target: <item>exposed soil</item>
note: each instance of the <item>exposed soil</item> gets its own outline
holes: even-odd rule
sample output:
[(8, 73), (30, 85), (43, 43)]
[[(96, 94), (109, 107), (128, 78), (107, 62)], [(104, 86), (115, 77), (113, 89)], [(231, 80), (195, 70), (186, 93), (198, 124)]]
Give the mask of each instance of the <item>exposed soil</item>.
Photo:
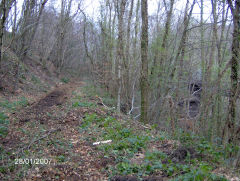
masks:
[[(93, 181), (102, 180), (108, 180), (108, 174), (104, 168), (115, 165), (115, 157), (106, 158), (96, 147), (92, 145), (93, 141), (91, 139), (92, 133), (88, 131), (79, 132), (79, 128), (86, 114), (90, 114), (94, 113), (100, 116), (106, 116), (110, 114), (116, 118), (121, 119), (121, 114), (109, 113), (109, 110), (105, 110), (103, 105), (99, 104), (98, 100), (93, 97), (89, 100), (95, 102), (98, 106), (93, 108), (79, 107), (73, 109), (71, 101), (75, 94), (81, 94), (81, 88), (85, 82), (76, 81), (66, 84), (62, 84), (58, 86), (53, 90), (36, 100), (26, 107), (21, 109), (19, 113), (13, 112), (9, 117), (10, 120), (14, 120), (11, 125), (8, 136), (0, 141), (5, 151), (10, 153), (8, 159), (13, 160), (20, 158), (24, 155), (28, 158), (45, 158), (51, 160), (51, 164), (39, 165), (31, 165), (23, 171), (23, 177), (25, 181), (36, 180), (60, 180), (75, 181), (88, 180)], [(199, 155), (194, 148), (188, 147), (182, 147), (179, 142), (171, 140), (153, 141), (148, 145), (149, 151), (158, 150), (167, 154), (168, 158), (162, 161), (163, 163), (170, 159), (175, 163), (184, 163), (188, 157), (193, 158), (203, 157), (203, 155)], [(162, 172), (148, 177), (143, 177), (142, 180), (147, 181), (164, 181), (169, 179), (167, 174)], [(112, 177), (111, 181), (138, 181), (139, 179), (134, 176), (119, 176)], [(130, 162), (137, 164), (141, 164), (144, 160), (145, 152), (140, 152), (134, 156)], [(128, 125), (138, 131), (146, 128), (136, 122), (132, 121)], [(14, 170), (6, 175), (13, 180), (17, 177)], [(19, 170), (23, 169), (23, 165), (15, 165), (15, 170)], [(0, 164), (5, 165), (9, 164), (7, 159), (0, 161)], [(0, 181), (7, 176), (0, 173)]]
[(72, 84), (58, 86), (52, 91), (44, 96), (39, 100), (35, 102), (30, 106), (25, 109), (21, 110), (21, 112), (20, 113), (16, 115), (19, 119), (20, 122), (24, 123), (34, 119), (36, 120), (40, 120), (41, 124), (45, 124), (44, 123), (46, 120), (46, 114), (51, 107), (56, 106), (62, 105), (63, 104), (69, 99), (71, 95), (71, 91), (74, 90), (74, 83), (70, 83)]
[(189, 159), (200, 158), (204, 156), (202, 155), (198, 153), (197, 153), (195, 149), (191, 147), (184, 147), (182, 146), (180, 147), (173, 151), (174, 152), (170, 154), (169, 158), (175, 163), (183, 162), (187, 157), (191, 158)]
[(42, 110), (48, 107), (50, 107), (54, 105), (61, 105), (63, 103), (62, 99), (59, 99), (65, 95), (65, 92), (63, 91), (55, 90), (49, 94), (38, 102), (33, 108), (35, 109), (39, 109)]
[[(16, 121), (11, 127), (10, 132), (7, 137), (1, 140), (4, 150), (14, 152), (11, 159), (19, 158), (25, 151), (36, 152), (42, 149), (44, 157), (52, 160), (52, 164), (48, 165), (33, 165), (33, 167), (29, 168), (27, 173), (25, 173), (24, 180), (102, 180), (107, 180), (106, 173), (101, 172), (101, 168), (106, 168), (108, 164), (112, 164), (113, 160), (104, 158), (101, 153), (97, 153), (94, 147), (86, 141), (84, 141), (85, 136), (83, 133), (79, 133), (78, 128), (85, 113), (88, 112), (99, 112), (102, 110), (95, 110), (80, 108), (76, 110), (68, 109), (68, 102), (72, 96), (72, 92), (82, 85), (84, 83), (79, 81), (58, 86), (55, 89), (27, 107), (23, 109), (18, 113), (14, 113), (10, 115), (10, 119)], [(51, 140), (62, 140), (63, 144), (67, 142), (71, 145), (68, 150), (65, 148), (57, 148), (51, 142)], [(34, 134), (29, 137), (18, 129), (23, 129), (30, 132), (29, 134)], [(42, 124), (47, 129), (44, 133), (40, 133), (40, 128)], [(40, 141), (44, 140), (46, 137), (49, 141), (44, 145), (40, 145)], [(59, 162), (58, 157), (65, 159), (63, 163)], [(15, 178), (14, 172), (8, 177)], [(0, 180), (4, 178), (4, 175), (0, 175)], [(30, 127), (31, 124), (36, 125), (36, 127)], [(34, 139), (35, 134), (40, 135)]]

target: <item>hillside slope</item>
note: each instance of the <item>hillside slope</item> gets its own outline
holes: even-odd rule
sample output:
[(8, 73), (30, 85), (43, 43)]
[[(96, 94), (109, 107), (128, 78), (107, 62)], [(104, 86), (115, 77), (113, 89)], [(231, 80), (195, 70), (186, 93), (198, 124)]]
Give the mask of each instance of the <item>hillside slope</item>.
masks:
[[(1, 134), (1, 152), (2, 158), (0, 166), (0, 176), (1, 180), (109, 180), (141, 180), (169, 180), (173, 179), (178, 180), (239, 180), (231, 170), (224, 168), (223, 164), (222, 154), (215, 149), (217, 149), (201, 138), (182, 133), (181, 137), (177, 136), (175, 140), (170, 139), (170, 137), (167, 133), (158, 131), (154, 126), (144, 125), (131, 119), (125, 115), (117, 114), (114, 109), (106, 106), (103, 102), (105, 99), (102, 94), (97, 92), (93, 85), (88, 81), (78, 80), (76, 79), (69, 82), (58, 86), (44, 95), (36, 98), (30, 105), (26, 97), (25, 101), (6, 104), (0, 104), (6, 110), (0, 114), (1, 122), (7, 122), (8, 134)], [(101, 144), (94, 145), (93, 143), (107, 140), (111, 143)]]

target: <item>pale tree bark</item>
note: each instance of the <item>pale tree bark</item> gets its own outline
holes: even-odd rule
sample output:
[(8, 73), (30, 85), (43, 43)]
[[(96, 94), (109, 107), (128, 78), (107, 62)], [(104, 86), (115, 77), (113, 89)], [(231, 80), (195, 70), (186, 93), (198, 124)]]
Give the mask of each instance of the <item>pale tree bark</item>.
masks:
[(125, 92), (125, 96), (126, 106), (127, 112), (130, 108), (130, 103), (129, 105), (130, 99), (130, 92), (131, 88), (130, 81), (130, 65), (131, 61), (130, 56), (130, 45), (131, 41), (130, 37), (131, 29), (131, 25), (133, 12), (134, 0), (131, 0), (130, 8), (128, 18), (127, 31), (126, 48), (126, 57), (124, 63), (124, 77), (123, 83)]
[(137, 44), (139, 29), (139, 14), (140, 4), (140, 0), (137, 1), (136, 10), (136, 19), (134, 29), (135, 37), (134, 35), (133, 47), (133, 51), (134, 63), (136, 62), (137, 56)]
[(133, 61), (131, 63), (132, 70), (131, 75), (131, 77), (134, 77), (133, 81), (133, 85), (130, 87), (132, 87), (131, 92), (131, 109), (129, 110), (129, 114), (131, 114), (134, 108), (135, 98), (135, 85), (138, 79), (137, 73), (138, 71), (138, 61), (137, 45), (138, 41), (139, 25), (139, 16), (140, 4), (140, 0), (137, 0), (135, 13), (136, 19), (134, 25), (134, 30), (133, 47)]
[(109, 56), (111, 63), (111, 72), (114, 78), (115, 76), (115, 60), (113, 54), (114, 47), (115, 43), (114, 41), (115, 31), (116, 13), (113, 8), (114, 8), (114, 5), (112, 1), (108, 1), (109, 13), (108, 27), (109, 31)]
[(111, 37), (111, 49), (110, 56), (112, 60), (112, 65), (113, 63), (112, 68), (113, 75), (115, 78), (115, 67), (116, 61), (115, 63), (115, 58), (112, 57), (114, 57), (113, 55), (113, 51), (115, 44), (115, 40), (114, 42), (115, 38), (114, 40), (115, 32), (115, 30), (116, 16), (117, 15), (115, 11), (112, 24)]
[(111, 73), (106, 76), (108, 76), (107, 79), (108, 80), (110, 79), (112, 81), (108, 81), (108, 86), (111, 92), (113, 93), (115, 88), (113, 83), (115, 76), (116, 78), (115, 69), (115, 64), (116, 58), (115, 60), (114, 52), (116, 44), (115, 35), (115, 26), (117, 13), (114, 8), (116, 8), (116, 6), (114, 6), (114, 2), (112, 1), (107, 1), (107, 4), (106, 4), (109, 9), (109, 15), (108, 22), (107, 41), (106, 50), (108, 58), (109, 64), (112, 66), (110, 67), (109, 65), (109, 73)]
[(204, 0), (201, 0), (201, 5), (200, 10), (201, 8), (201, 14), (200, 24), (201, 28), (200, 29), (201, 33), (200, 31), (201, 37), (201, 65), (202, 75), (202, 79), (204, 79), (205, 71), (205, 55), (204, 40), (204, 22), (203, 18), (204, 12), (204, 3), (203, 5)]
[(141, 42), (141, 60), (142, 64), (141, 71), (140, 85), (141, 93), (141, 121), (145, 123), (148, 123), (148, 109), (149, 105), (148, 100), (149, 89), (148, 74), (148, 1), (146, 0), (141, 0), (141, 5), (142, 23)]
[(117, 111), (120, 112), (121, 100), (122, 86), (121, 81), (122, 75), (122, 65), (125, 60), (124, 59), (124, 45), (123, 38), (124, 34), (123, 25), (123, 21), (125, 12), (126, 4), (127, 1), (125, 0), (120, 0), (117, 2), (118, 24), (118, 36), (117, 53), (116, 65), (117, 81)]

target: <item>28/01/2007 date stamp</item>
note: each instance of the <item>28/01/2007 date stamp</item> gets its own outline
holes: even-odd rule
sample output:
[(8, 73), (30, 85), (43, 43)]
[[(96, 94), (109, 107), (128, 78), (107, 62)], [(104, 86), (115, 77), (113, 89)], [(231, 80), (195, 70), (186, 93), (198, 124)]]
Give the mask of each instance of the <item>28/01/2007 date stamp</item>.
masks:
[(35, 158), (37, 159), (33, 158), (18, 158), (13, 161), (15, 161), (15, 165), (19, 165), (17, 164), (21, 165), (26, 164), (34, 165), (34, 164), (38, 165), (51, 164), (52, 159), (42, 158), (41, 159)]

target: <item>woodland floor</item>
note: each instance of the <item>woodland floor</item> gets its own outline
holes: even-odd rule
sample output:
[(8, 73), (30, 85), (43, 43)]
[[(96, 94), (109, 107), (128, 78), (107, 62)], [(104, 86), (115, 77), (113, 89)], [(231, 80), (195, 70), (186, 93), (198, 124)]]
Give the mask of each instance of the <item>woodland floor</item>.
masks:
[[(117, 114), (116, 112), (102, 104), (102, 99), (95, 95), (88, 95), (87, 83), (83, 81), (76, 80), (59, 85), (49, 92), (39, 97), (35, 97), (18, 109), (11, 109), (5, 113), (10, 121), (8, 135), (4, 138), (0, 140), (2, 158), (0, 161), (0, 180), (89, 180), (110, 180), (128, 180), (130, 181), (139, 180), (139, 173), (136, 169), (142, 170), (141, 180), (169, 180), (188, 172), (192, 165), (184, 171), (183, 167), (177, 171), (173, 170), (178, 168), (168, 166), (163, 168), (160, 164), (156, 172), (151, 168), (147, 166), (141, 167), (136, 166), (145, 163), (147, 155), (149, 163), (153, 163), (155, 158), (162, 158), (162, 164), (179, 165), (184, 164), (188, 158), (195, 159), (200, 159), (204, 161), (211, 159), (203, 153), (196, 152), (195, 148), (182, 146), (179, 141), (175, 141), (158, 136), (158, 131), (152, 127), (143, 125), (136, 121), (132, 121), (125, 115)], [(212, 172), (218, 174), (224, 175), (229, 178), (233, 178), (232, 174), (219, 166), (213, 166)], [(27, 159), (46, 159), (52, 162), (46, 164), (26, 163)], [(102, 145), (93, 146), (93, 142), (110, 139), (114, 142)], [(120, 159), (128, 159), (132, 166), (122, 164)], [(133, 146), (123, 144), (127, 139)], [(113, 146), (115, 141), (116, 138), (117, 146)], [(23, 159), (23, 163), (21, 164), (19, 159)], [(236, 176), (234, 180), (239, 180)], [(112, 126), (111, 130), (108, 125)], [(133, 138), (129, 139), (132, 134)], [(114, 172), (115, 168), (118, 172)]]

